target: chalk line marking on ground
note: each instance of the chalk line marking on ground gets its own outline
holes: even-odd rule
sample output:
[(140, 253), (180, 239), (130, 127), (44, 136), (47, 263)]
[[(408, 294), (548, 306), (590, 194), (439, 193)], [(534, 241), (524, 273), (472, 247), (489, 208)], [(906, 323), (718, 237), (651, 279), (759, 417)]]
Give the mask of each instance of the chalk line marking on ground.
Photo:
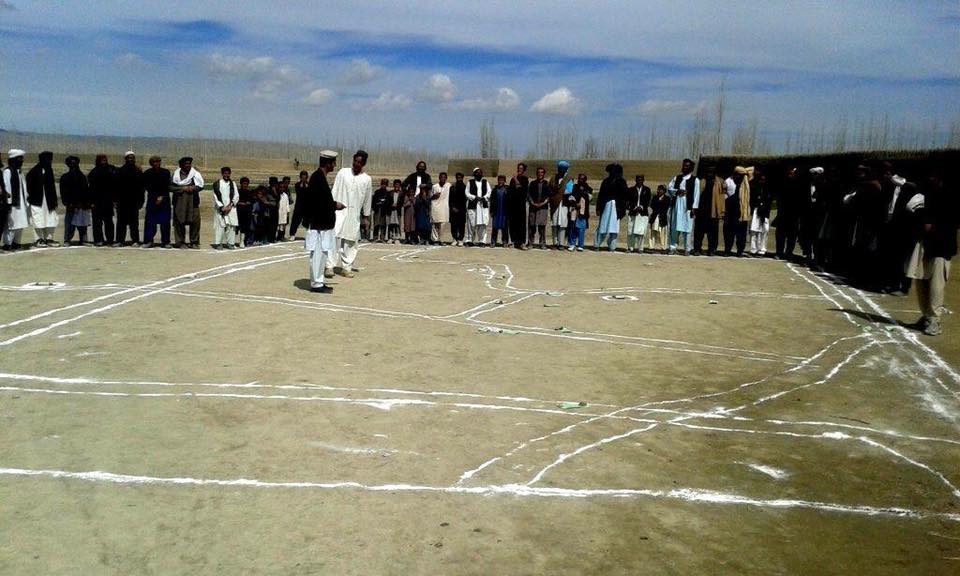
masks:
[[(0, 372), (0, 379), (19, 381), (33, 381), (67, 385), (108, 385), (174, 387), (205, 387), (224, 388), (298, 390), (359, 392), (444, 397), (456, 397), (527, 403), (535, 403), (553, 406), (562, 401), (514, 396), (497, 395), (497, 396), (463, 392), (439, 391), (428, 390), (426, 391), (392, 388), (334, 386), (310, 383), (296, 384), (265, 384), (257, 381), (246, 383), (173, 382), (122, 380), (110, 380), (82, 377), (58, 377)], [(591, 406), (617, 408), (617, 406), (606, 404), (591, 404)]]
[(4, 329), (42, 318), (65, 311), (97, 303), (101, 301), (131, 293), (148, 289), (168, 283), (186, 279), (246, 263), (251, 263), (279, 258), (276, 256), (269, 256), (250, 260), (226, 264), (198, 271), (191, 272), (152, 282), (144, 285), (127, 288), (88, 300), (44, 311), (16, 321), (0, 324), (0, 329)]
[(751, 469), (766, 475), (776, 480), (783, 480), (790, 476), (790, 474), (784, 470), (774, 467), (766, 465), (752, 463), (736, 462), (737, 463), (745, 466)]
[(643, 489), (582, 489), (528, 486), (513, 484), (481, 486), (439, 486), (400, 484), (384, 484), (368, 485), (353, 481), (330, 482), (312, 482), (308, 481), (290, 482), (266, 481), (245, 478), (223, 479), (181, 477), (162, 477), (122, 474), (100, 471), (78, 472), (44, 469), (0, 468), (0, 476), (19, 477), (39, 477), (127, 485), (205, 486), (273, 489), (292, 489), (345, 490), (396, 493), (437, 493), (458, 495), (535, 497), (576, 498), (600, 498), (605, 497), (628, 498), (656, 498), (708, 504), (749, 506), (764, 509), (812, 509), (828, 512), (913, 519), (938, 519), (960, 522), (960, 514), (924, 511), (898, 507), (875, 507), (793, 499), (759, 499), (742, 496), (738, 494), (690, 488), (677, 488), (669, 490)]
[[(243, 261), (229, 265), (225, 271), (175, 283), (165, 287), (147, 291), (126, 299), (99, 307), (70, 318), (58, 321), (48, 325), (0, 342), (0, 347), (10, 345), (28, 338), (43, 334), (51, 330), (71, 323), (127, 304), (153, 295), (169, 291), (184, 286), (239, 272), (252, 270), (265, 265), (280, 263), (306, 257), (302, 255), (281, 255), (249, 261)], [(186, 276), (196, 276), (210, 271), (209, 270), (191, 274)], [(118, 296), (119, 292), (99, 298)], [(169, 280), (158, 282), (163, 283)]]

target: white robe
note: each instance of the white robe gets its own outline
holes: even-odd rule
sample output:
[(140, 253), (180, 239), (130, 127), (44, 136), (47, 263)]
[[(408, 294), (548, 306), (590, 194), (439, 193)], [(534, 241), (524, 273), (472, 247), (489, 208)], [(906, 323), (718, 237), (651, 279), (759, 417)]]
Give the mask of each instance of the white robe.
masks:
[[(58, 213), (54, 210), (49, 209), (46, 198), (46, 194), (41, 194), (41, 206), (30, 206), (30, 215), (33, 227), (36, 229), (56, 228), (59, 222)], [(41, 168), (41, 177), (45, 174), (45, 168)]]
[(283, 225), (288, 224), (288, 220), (290, 209), (289, 195), (286, 193), (281, 193), (278, 200), (278, 224)]
[(451, 184), (447, 182), (442, 187), (438, 184), (433, 184), (432, 191), (432, 195), (439, 195), (439, 197), (433, 200), (431, 204), (431, 220), (434, 224), (445, 223), (449, 221), (449, 192), (451, 188)]
[(336, 176), (332, 191), (333, 200), (345, 205), (345, 209), (336, 211), (336, 220), (334, 228), (334, 233), (337, 238), (356, 242), (360, 239), (360, 222), (362, 216), (370, 216), (372, 209), (372, 180), (367, 173), (353, 174), (352, 168), (348, 167), (340, 170)]
[[(234, 183), (232, 194), (230, 183), (219, 179), (216, 184), (219, 186), (220, 197), (225, 201), (219, 201), (214, 193), (215, 217), (223, 226), (238, 226), (239, 224), (237, 213), (236, 206), (239, 201), (239, 192), (237, 187)], [(234, 206), (228, 214), (224, 215), (219, 210), (228, 204), (232, 204)]]
[(14, 176), (9, 168), (3, 169), (3, 179), (4, 187), (8, 194), (12, 196), (12, 191), (11, 182), (13, 177), (18, 177), (20, 181), (20, 206), (16, 208), (12, 206), (13, 199), (8, 197), (8, 204), (11, 204), (7, 219), (7, 230), (13, 231), (25, 229), (29, 226), (30, 210), (30, 206), (27, 200), (27, 189), (24, 174), (20, 171)]
[[(467, 182), (466, 187), (466, 197), (469, 202), (482, 198), (486, 200), (487, 206), (483, 206), (483, 202), (478, 201), (475, 208), (467, 210), (468, 222), (471, 227), (488, 225), (490, 220), (489, 209), (489, 204), (491, 196), (491, 189), (485, 179), (476, 182), (477, 194), (471, 194), (471, 182)], [(485, 187), (486, 193), (482, 194)]]

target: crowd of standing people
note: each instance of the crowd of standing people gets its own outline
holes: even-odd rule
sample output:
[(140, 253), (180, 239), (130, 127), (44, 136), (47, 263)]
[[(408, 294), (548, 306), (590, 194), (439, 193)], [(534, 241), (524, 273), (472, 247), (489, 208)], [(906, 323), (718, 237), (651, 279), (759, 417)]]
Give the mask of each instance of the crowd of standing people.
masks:
[[(311, 252), (311, 289), (326, 292), (325, 277), (354, 275), (358, 244), (362, 241), (438, 245), (449, 235), (452, 246), (489, 246), (583, 251), (592, 215), (595, 219), (592, 249), (615, 251), (620, 234), (626, 233), (626, 252), (660, 251), (670, 254), (748, 257), (767, 257), (768, 233), (775, 228), (773, 258), (791, 259), (815, 269), (838, 273), (864, 288), (903, 295), (916, 283), (923, 316), (917, 326), (929, 334), (939, 334), (944, 285), (957, 247), (958, 201), (945, 185), (943, 170), (936, 166), (908, 181), (888, 162), (846, 170), (816, 166), (787, 166), (779, 173), (728, 162), (702, 167), (700, 176), (692, 159), (682, 161), (679, 173), (652, 190), (641, 173), (628, 185), (621, 164), (610, 163), (596, 195), (585, 174), (572, 175), (569, 161), (560, 160), (549, 178), (545, 166), (536, 167), (532, 178), (521, 161), (512, 176), (497, 175), (493, 184), (478, 166), (471, 175), (439, 173), (435, 181), (423, 161), (404, 179), (381, 179), (376, 191), (364, 170), (369, 155), (360, 149), (351, 157), (351, 165), (336, 172), (332, 189), (326, 179), (336, 166), (337, 152), (322, 151), (316, 173), (300, 172), (291, 197), (290, 177), (274, 178), (254, 188), (246, 176), (235, 182), (228, 166), (212, 184), (214, 247), (228, 249), (294, 239), (303, 225), (307, 250)], [(133, 150), (125, 153), (123, 166), (111, 166), (106, 155), (97, 155), (94, 168), (84, 175), (75, 156), (67, 156), (57, 192), (50, 151), (41, 153), (35, 166), (23, 173), (24, 150), (12, 149), (0, 185), (0, 222), (4, 250), (23, 248), (23, 231), (32, 225), (38, 246), (57, 246), (58, 204), (65, 206), (63, 242), (86, 243), (91, 226), (94, 246), (126, 244), (169, 247), (199, 248), (200, 194), (206, 184), (189, 157), (182, 157), (173, 173), (162, 167), (162, 158), (150, 157), (148, 170), (140, 170)], [(139, 230), (139, 211), (144, 210), (144, 231)]]

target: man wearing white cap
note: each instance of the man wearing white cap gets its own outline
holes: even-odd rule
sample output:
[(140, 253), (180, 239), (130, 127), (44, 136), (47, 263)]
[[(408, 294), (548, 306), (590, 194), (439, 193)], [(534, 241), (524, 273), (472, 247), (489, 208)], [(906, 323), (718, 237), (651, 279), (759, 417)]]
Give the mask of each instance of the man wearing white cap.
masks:
[(58, 206), (56, 185), (52, 167), (53, 152), (46, 151), (39, 154), (39, 162), (26, 174), (27, 196), (30, 207), (30, 217), (35, 233), (37, 246), (56, 246), (60, 244), (53, 239), (59, 220), (56, 210)]
[(468, 226), (467, 243), (483, 247), (487, 241), (487, 229), (490, 218), (489, 214), (490, 192), (489, 184), (483, 177), (483, 170), (477, 166), (473, 171), (473, 179), (468, 182), (466, 189)]
[(8, 198), (9, 210), (7, 215), (6, 228), (3, 237), (3, 246), (5, 250), (20, 248), (21, 244), (22, 231), (29, 226), (29, 207), (26, 182), (21, 170), (23, 164), (25, 152), (19, 149), (11, 149), (8, 153), (8, 160), (9, 166), (2, 172), (3, 186)]
[(357, 255), (361, 220), (369, 228), (369, 219), (372, 209), (372, 181), (369, 175), (363, 172), (368, 159), (367, 151), (359, 150), (353, 155), (351, 168), (343, 168), (337, 173), (332, 192), (334, 201), (343, 205), (344, 209), (337, 212), (334, 232), (336, 239), (334, 247), (326, 264), (327, 273), (335, 273), (345, 277), (352, 277)]
[(328, 293), (333, 290), (324, 284), (325, 268), (328, 253), (334, 251), (336, 242), (334, 227), (337, 221), (337, 211), (344, 210), (344, 205), (334, 200), (326, 176), (334, 169), (337, 153), (329, 150), (322, 150), (319, 157), (319, 168), (311, 175), (307, 188), (297, 200), (298, 204), (302, 203), (302, 222), (306, 228), (304, 248), (310, 253), (310, 288), (312, 292)]

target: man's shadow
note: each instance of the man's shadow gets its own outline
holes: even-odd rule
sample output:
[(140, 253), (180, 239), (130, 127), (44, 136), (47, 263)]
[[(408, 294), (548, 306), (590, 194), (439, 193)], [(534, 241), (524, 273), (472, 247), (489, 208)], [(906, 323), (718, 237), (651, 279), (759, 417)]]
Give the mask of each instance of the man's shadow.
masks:
[(846, 313), (855, 316), (873, 323), (900, 326), (907, 328), (912, 328), (911, 324), (904, 324), (889, 317), (862, 311), (838, 308), (830, 308), (829, 310), (842, 313)]
[[(311, 291), (310, 280), (307, 278), (302, 278), (294, 281), (293, 285), (300, 290), (307, 291)], [(335, 283), (332, 283), (327, 279), (324, 284), (331, 287), (335, 287)]]

